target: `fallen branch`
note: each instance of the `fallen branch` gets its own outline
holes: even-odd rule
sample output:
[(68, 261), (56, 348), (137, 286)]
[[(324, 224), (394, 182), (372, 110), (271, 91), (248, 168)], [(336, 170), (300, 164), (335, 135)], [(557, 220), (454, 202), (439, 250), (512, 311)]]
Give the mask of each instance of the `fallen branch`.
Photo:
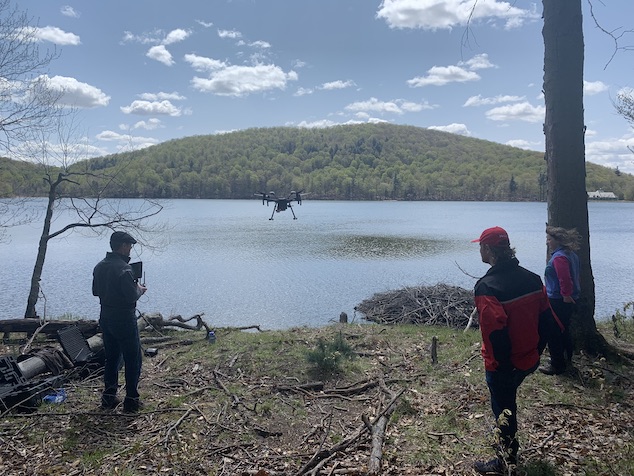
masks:
[(22, 349), (21, 352), (22, 355), (28, 353), (31, 347), (33, 341), (37, 336), (49, 323), (50, 322), (45, 322), (44, 324), (37, 328), (25, 345)]
[(185, 419), (192, 413), (193, 409), (189, 408), (172, 426), (168, 428), (166, 435), (164, 439), (165, 444), (167, 444), (170, 436), (172, 432), (176, 430)]
[[(344, 450), (358, 439), (364, 434), (369, 431), (367, 425), (364, 423), (351, 435), (333, 446), (329, 449), (318, 451), (298, 472), (294, 473), (294, 476), (301, 476), (314, 468), (322, 460), (336, 453)], [(372, 427), (384, 415), (389, 411), (389, 412), (393, 411), (392, 407), (396, 401), (405, 392), (405, 388), (396, 393), (386, 407), (376, 417), (372, 423)]]
[(395, 408), (396, 399), (404, 392), (404, 388), (400, 393), (395, 394), (389, 390), (383, 381), (381, 381), (381, 389), (386, 393), (392, 397), (390, 402), (383, 413), (372, 426), (372, 449), (369, 460), (368, 467), (368, 475), (374, 476), (380, 473), (383, 453), (382, 449), (385, 436), (385, 432), (388, 420)]

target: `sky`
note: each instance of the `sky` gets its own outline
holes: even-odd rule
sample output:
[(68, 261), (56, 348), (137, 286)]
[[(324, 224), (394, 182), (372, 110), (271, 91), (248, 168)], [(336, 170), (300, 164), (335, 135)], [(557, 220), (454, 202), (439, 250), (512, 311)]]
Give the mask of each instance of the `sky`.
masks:
[[(126, 0), (92, 1), (20, 0), (18, 6), (32, 17), (40, 50), (55, 48), (59, 54), (46, 71), (51, 86), (62, 92), (61, 103), (77, 110), (79, 127), (90, 157), (142, 148), (176, 138), (229, 132), (251, 128), (286, 126), (312, 128), (354, 123), (385, 122), (435, 129), (537, 151), (544, 151), (542, 2), (476, 0), (451, 0)], [(584, 89), (586, 160), (634, 174), (634, 131), (631, 124), (614, 110), (614, 101), (619, 93), (634, 87), (634, 2), (630, 0), (583, 0), (585, 48)]]

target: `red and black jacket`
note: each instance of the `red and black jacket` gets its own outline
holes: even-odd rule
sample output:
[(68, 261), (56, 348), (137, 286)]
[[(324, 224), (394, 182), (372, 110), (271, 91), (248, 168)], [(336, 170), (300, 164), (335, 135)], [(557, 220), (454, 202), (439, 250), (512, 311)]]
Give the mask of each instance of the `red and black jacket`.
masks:
[(518, 260), (514, 258), (492, 266), (484, 276), (478, 280), (475, 286), (475, 302), (479, 315), (479, 323), (482, 335), (482, 355), (484, 359), (485, 369), (489, 371), (518, 369), (529, 370), (539, 362), (539, 357), (545, 346), (546, 329), (552, 329), (552, 321), (556, 319), (550, 307), (545, 288), (539, 276), (520, 266)]

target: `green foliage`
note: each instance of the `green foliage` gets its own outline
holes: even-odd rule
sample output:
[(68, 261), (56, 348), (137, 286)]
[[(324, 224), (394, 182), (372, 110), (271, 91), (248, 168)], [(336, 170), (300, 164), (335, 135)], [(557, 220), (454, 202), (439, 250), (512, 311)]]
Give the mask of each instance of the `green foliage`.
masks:
[(337, 374), (342, 372), (341, 364), (344, 358), (351, 359), (354, 355), (352, 348), (347, 342), (340, 332), (331, 340), (319, 339), (315, 348), (306, 352), (306, 360), (313, 365), (313, 371), (320, 376), (327, 376)]
[[(224, 134), (186, 137), (136, 151), (96, 158), (78, 163), (71, 167), (71, 172), (89, 172), (71, 191), (78, 196), (95, 196), (89, 175), (104, 173), (117, 176), (105, 195), (120, 198), (173, 198), (252, 199), (257, 191), (275, 191), (279, 194), (302, 189), (310, 191), (310, 199), (365, 200), (496, 200), (531, 201), (544, 199), (545, 166), (542, 153), (520, 149), (483, 140), (418, 127), (387, 124), (359, 124), (316, 129), (282, 127), (251, 129)], [(41, 166), (3, 159), (0, 163), (0, 196), (40, 196), (44, 193)], [(587, 190), (601, 189), (612, 191), (621, 199), (634, 199), (634, 176), (625, 173), (615, 174), (612, 169), (587, 163)]]
[[(622, 312), (618, 309), (611, 318), (612, 324), (612, 330), (615, 338), (630, 342), (634, 342), (634, 301), (624, 304)], [(628, 320), (628, 311), (630, 319)]]

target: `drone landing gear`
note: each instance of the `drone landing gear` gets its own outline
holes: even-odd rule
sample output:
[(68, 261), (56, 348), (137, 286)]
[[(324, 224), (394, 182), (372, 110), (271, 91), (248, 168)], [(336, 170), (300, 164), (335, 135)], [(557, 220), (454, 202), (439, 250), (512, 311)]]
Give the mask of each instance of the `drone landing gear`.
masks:
[(286, 211), (284, 210), (289, 209), (293, 215), (293, 219), (297, 221), (297, 218), (290, 203), (289, 204), (285, 204), (285, 206), (280, 206), (279, 202), (275, 207), (269, 220), (273, 220), (274, 218), (273, 217), (276, 212)]

